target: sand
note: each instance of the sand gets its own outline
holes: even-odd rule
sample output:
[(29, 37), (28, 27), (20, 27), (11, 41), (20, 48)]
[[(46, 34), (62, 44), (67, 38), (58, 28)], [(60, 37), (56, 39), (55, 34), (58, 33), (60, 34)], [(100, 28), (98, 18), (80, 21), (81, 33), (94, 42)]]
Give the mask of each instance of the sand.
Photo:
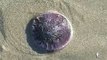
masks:
[[(0, 60), (107, 60), (107, 0), (0, 0)], [(27, 25), (32, 18), (33, 17), (38, 14), (41, 13), (48, 11), (49, 10), (54, 10), (59, 12), (67, 17), (72, 24), (74, 32), (73, 37), (73, 38), (67, 46), (62, 50), (55, 53), (49, 54), (41, 54), (33, 50), (32, 49), (27, 40), (28, 36), (26, 34), (26, 29)], [(30, 34), (29, 32), (29, 36), (30, 38)]]

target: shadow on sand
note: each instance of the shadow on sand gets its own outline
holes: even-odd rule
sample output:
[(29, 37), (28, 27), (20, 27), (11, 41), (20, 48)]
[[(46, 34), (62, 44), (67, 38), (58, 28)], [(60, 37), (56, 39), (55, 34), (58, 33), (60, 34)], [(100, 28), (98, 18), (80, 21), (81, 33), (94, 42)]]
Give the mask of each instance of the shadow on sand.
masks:
[(4, 40), (6, 37), (4, 27), (4, 20), (2, 12), (2, 9), (0, 7), (0, 30), (3, 36), (4, 36)]

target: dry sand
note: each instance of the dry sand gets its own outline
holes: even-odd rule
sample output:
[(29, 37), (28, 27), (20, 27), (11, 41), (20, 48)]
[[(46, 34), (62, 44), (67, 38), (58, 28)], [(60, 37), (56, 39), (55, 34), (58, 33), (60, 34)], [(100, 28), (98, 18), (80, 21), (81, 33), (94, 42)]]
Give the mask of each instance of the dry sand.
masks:
[[(107, 0), (0, 0), (0, 60), (107, 60)], [(39, 13), (42, 13), (47, 11), (50, 10), (55, 10), (63, 14), (69, 19), (73, 26), (74, 34), (72, 41), (62, 50), (55, 53), (49, 54), (41, 54), (34, 51), (32, 49), (27, 41), (26, 32), (25, 34), (26, 27), (31, 18)]]

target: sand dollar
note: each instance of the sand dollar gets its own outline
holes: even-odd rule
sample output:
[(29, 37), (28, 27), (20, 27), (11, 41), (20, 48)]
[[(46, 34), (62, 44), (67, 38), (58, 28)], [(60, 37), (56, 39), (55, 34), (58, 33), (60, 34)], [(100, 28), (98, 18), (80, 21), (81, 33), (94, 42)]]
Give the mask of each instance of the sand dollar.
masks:
[(73, 32), (71, 24), (67, 18), (63, 15), (55, 11), (51, 11), (41, 14), (38, 16), (34, 18), (32, 26), (33, 34), (34, 39), (36, 43), (38, 46), (39, 47), (47, 51), (47, 52), (50, 51), (55, 51), (63, 49), (71, 39), (73, 34)]

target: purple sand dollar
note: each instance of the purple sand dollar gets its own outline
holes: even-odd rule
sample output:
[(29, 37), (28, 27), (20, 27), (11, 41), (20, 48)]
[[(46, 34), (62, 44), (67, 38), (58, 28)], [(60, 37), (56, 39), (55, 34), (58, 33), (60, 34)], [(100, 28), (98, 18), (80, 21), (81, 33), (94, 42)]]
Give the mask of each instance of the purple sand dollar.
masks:
[(32, 27), (33, 31), (34, 36), (33, 34), (33, 36), (35, 41), (38, 45), (39, 47), (47, 51), (56, 51), (61, 49), (64, 48), (71, 39), (73, 34), (71, 23), (69, 21), (65, 16), (55, 11), (49, 11), (51, 12), (47, 12), (40, 15), (34, 18)]

